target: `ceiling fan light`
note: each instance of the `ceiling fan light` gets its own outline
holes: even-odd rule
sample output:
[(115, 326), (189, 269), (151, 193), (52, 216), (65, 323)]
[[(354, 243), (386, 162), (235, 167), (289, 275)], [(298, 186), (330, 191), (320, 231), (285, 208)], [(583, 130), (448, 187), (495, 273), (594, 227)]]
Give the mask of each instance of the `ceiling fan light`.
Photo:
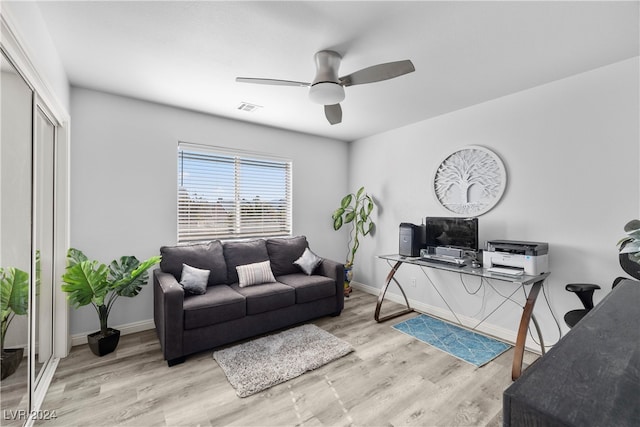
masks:
[(344, 100), (345, 96), (344, 88), (339, 83), (331, 82), (320, 82), (312, 85), (309, 91), (309, 97), (312, 102), (323, 105), (332, 105), (337, 104)]

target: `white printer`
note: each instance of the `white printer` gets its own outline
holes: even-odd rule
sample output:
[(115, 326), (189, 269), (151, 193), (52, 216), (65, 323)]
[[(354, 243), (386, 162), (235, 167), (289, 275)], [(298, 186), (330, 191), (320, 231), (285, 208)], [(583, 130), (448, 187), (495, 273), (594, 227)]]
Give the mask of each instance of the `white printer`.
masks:
[(526, 275), (537, 275), (548, 272), (548, 243), (505, 240), (491, 240), (487, 242), (487, 248), (483, 253), (483, 268), (506, 267), (512, 269), (522, 269)]

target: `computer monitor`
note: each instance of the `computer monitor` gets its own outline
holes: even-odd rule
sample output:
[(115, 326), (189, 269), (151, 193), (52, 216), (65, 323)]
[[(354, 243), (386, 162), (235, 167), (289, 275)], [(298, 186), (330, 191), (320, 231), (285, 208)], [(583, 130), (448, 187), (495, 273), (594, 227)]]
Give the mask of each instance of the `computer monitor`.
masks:
[(426, 247), (448, 247), (477, 252), (479, 248), (478, 243), (478, 218), (434, 217), (425, 217), (426, 233)]

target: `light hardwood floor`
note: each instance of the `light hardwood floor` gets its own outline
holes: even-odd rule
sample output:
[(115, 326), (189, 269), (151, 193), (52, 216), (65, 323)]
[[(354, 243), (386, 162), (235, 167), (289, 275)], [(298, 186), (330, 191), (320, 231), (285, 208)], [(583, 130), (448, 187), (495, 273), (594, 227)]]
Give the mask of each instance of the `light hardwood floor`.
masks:
[[(44, 426), (292, 426), (390, 426), (501, 426), (502, 392), (510, 383), (513, 348), (481, 368), (477, 368), (393, 329), (392, 325), (417, 314), (413, 313), (378, 325), (373, 319), (376, 297), (357, 290), (345, 302), (345, 309), (340, 317), (317, 319), (314, 323), (353, 345), (357, 351), (316, 370), (247, 398), (238, 398), (209, 351), (188, 357), (185, 363), (169, 368), (162, 357), (155, 331), (146, 331), (122, 337), (116, 352), (101, 358), (94, 356), (86, 345), (74, 347), (68, 357), (61, 360), (41, 409), (55, 413), (56, 419), (35, 423)], [(525, 363), (531, 363), (538, 355), (526, 352)], [(385, 302), (385, 311), (396, 308), (392, 302)]]

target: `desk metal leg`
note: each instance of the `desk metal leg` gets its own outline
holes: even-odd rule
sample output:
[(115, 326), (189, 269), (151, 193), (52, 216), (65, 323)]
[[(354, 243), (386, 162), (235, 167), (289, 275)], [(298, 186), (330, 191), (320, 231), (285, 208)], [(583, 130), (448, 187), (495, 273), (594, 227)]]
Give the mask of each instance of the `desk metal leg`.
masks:
[[(394, 277), (396, 272), (402, 264), (402, 261), (397, 261), (395, 265), (393, 266), (386, 279), (386, 282), (379, 294), (374, 316), (374, 319), (378, 322), (382, 322), (414, 311), (410, 306), (407, 298), (402, 287), (398, 281)], [(406, 309), (396, 312), (380, 318), (380, 312), (383, 301), (387, 290), (389, 285), (392, 280), (394, 281), (400, 290), (404, 298), (406, 305)]]
[[(533, 284), (526, 301), (520, 322), (516, 343), (514, 350), (514, 356), (512, 368), (512, 380), (515, 380), (519, 378), (522, 372), (523, 357), (527, 333), (532, 316), (535, 303), (542, 286), (544, 280), (541, 280)], [(540, 332), (537, 322), (534, 318), (534, 325), (535, 325), (543, 347), (543, 353), (544, 349)]]

